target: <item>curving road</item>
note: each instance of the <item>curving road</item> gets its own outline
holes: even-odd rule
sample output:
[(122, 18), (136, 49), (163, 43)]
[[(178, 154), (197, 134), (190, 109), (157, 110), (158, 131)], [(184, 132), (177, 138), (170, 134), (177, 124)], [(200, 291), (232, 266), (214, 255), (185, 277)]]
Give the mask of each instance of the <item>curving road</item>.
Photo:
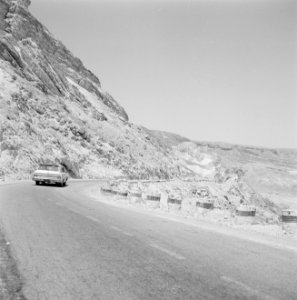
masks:
[(71, 182), (64, 188), (49, 186), (36, 186), (30, 181), (0, 186), (0, 218), (24, 279), (24, 293), (28, 300), (35, 299), (129, 299), (246, 299), (297, 299), (297, 252), (273, 247), (227, 235), (133, 211), (110, 206), (88, 198), (84, 192), (84, 188), (94, 186), (97, 182)]

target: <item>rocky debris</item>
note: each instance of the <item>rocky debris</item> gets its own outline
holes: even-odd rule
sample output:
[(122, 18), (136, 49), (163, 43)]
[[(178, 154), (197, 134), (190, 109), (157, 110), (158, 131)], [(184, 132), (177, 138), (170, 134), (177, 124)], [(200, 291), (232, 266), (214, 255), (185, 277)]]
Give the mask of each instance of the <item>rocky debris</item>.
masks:
[[(162, 181), (134, 181), (118, 180), (110, 183), (106, 188), (107, 193), (114, 194), (118, 194), (117, 191), (123, 191), (128, 192), (128, 199), (132, 198), (132, 203), (150, 204), (150, 208), (161, 208), (167, 211), (175, 210), (180, 210), (183, 215), (188, 216), (200, 215), (214, 219), (218, 222), (231, 223), (229, 222), (238, 223), (242, 222), (241, 216), (245, 216), (256, 217), (251, 219), (246, 219), (247, 223), (256, 224), (279, 224), (279, 208), (272, 203), (268, 204), (267, 200), (263, 198), (259, 195), (255, 196), (255, 193), (250, 193), (250, 189), (242, 189), (244, 183), (240, 181), (233, 181), (232, 186), (230, 182), (224, 183), (218, 183), (214, 181), (198, 181), (186, 182), (182, 180)], [(135, 199), (140, 197), (142, 201)]]
[[(141, 209), (146, 209), (159, 212), (163, 211), (174, 215), (178, 217), (202, 220), (208, 222), (221, 224), (223, 226), (239, 228), (246, 230), (251, 230), (270, 235), (281, 237), (297, 238), (297, 223), (282, 222), (281, 217), (282, 213), (276, 205), (270, 202), (268, 207), (266, 200), (258, 196), (258, 202), (251, 205), (241, 204), (237, 207), (237, 202), (232, 202), (232, 198), (227, 200), (225, 197), (228, 190), (223, 184), (212, 181), (195, 181), (173, 180), (169, 181), (161, 180), (128, 180), (121, 179), (104, 184), (108, 192), (103, 192), (106, 197), (99, 197), (96, 190), (96, 195), (100, 201), (117, 204), (122, 206), (129, 205), (137, 206)], [(243, 194), (244, 202), (249, 203), (253, 203), (253, 198), (249, 199), (250, 194)], [(147, 195), (158, 195), (158, 201), (153, 201), (147, 200)], [(114, 191), (123, 190), (128, 191), (128, 195), (121, 196), (116, 192), (109, 192)], [(199, 203), (212, 203), (211, 207), (204, 207), (196, 204)], [(238, 214), (238, 210), (253, 212), (250, 214)], [(220, 200), (224, 199), (227, 205), (223, 206)], [(291, 213), (294, 210), (284, 210)]]

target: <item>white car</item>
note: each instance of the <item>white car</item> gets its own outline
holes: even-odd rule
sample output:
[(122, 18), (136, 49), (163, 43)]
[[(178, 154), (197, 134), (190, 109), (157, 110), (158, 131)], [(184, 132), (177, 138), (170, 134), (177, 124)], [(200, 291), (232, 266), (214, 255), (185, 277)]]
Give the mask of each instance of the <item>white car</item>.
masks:
[(43, 184), (57, 184), (61, 186), (65, 186), (69, 176), (64, 167), (60, 165), (52, 164), (41, 164), (35, 172), (33, 173), (32, 180), (35, 181), (36, 185)]

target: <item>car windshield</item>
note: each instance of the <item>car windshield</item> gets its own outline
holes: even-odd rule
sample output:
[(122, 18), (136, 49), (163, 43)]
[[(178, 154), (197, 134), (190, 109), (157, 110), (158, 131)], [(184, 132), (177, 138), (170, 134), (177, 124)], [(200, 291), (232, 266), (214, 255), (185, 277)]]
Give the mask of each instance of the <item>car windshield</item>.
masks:
[(54, 171), (59, 171), (59, 166), (53, 165), (40, 165), (39, 168), (39, 170), (43, 170)]

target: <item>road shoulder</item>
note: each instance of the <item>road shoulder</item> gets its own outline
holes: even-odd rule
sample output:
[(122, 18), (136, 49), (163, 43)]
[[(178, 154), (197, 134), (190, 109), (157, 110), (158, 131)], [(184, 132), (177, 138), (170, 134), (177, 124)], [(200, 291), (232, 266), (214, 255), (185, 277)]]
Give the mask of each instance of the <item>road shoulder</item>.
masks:
[(2, 228), (0, 226), (0, 299), (7, 299), (7, 300), (11, 299), (16, 300), (26, 300), (22, 293), (22, 289), (23, 283), (15, 260), (12, 254), (10, 249), (10, 245), (5, 238)]

